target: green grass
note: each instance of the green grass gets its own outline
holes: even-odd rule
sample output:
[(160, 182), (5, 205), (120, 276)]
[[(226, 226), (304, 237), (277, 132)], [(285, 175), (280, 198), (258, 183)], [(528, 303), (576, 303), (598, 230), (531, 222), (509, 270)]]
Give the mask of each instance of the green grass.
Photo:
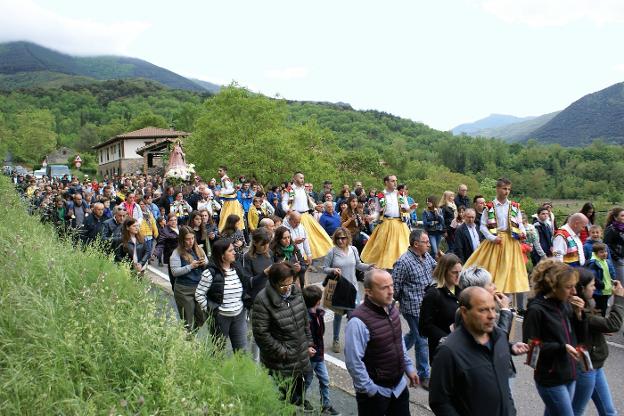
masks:
[(269, 376), (246, 355), (227, 355), (212, 344), (210, 338), (187, 341), (182, 325), (158, 312), (163, 307), (161, 299), (150, 291), (148, 283), (139, 281), (125, 268), (118, 266), (95, 249), (75, 250), (69, 242), (58, 240), (52, 228), (27, 215), (21, 202), (6, 177), (0, 177), (0, 263), (3, 275), (0, 279), (0, 415), (89, 415), (93, 414), (172, 415), (192, 414), (205, 415), (286, 415), (292, 411), (278, 400), (278, 394)]

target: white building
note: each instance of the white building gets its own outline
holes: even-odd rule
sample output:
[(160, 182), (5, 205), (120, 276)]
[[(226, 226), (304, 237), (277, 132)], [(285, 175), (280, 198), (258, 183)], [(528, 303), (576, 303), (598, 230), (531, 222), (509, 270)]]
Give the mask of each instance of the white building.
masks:
[(144, 160), (142, 156), (136, 153), (138, 149), (159, 139), (176, 138), (188, 137), (190, 133), (152, 127), (147, 127), (142, 129), (118, 135), (111, 138), (93, 147), (96, 153), (98, 164), (98, 175), (101, 176), (107, 175), (111, 176), (123, 174), (132, 174), (144, 171)]

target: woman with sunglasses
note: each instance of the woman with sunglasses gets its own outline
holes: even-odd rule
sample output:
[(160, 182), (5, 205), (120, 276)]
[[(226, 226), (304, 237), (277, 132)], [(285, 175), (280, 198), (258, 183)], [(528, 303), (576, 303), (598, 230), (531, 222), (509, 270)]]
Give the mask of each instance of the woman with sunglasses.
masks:
[(323, 271), (329, 275), (323, 285), (326, 286), (328, 278), (337, 279), (336, 287), (332, 299), (332, 308), (335, 314), (333, 324), (333, 339), (332, 350), (338, 354), (341, 350), (340, 342), (339, 338), (342, 315), (346, 314), (348, 319), (360, 299), (356, 274), (356, 269), (362, 271), (367, 271), (373, 266), (362, 262), (356, 248), (351, 243), (351, 233), (344, 227), (338, 227), (333, 234), (333, 239), (334, 247), (332, 247), (324, 258)]
[(300, 289), (295, 283), (297, 272), (292, 264), (285, 262), (272, 264), (268, 271), (268, 284), (257, 296), (254, 302), (252, 312), (252, 326), (254, 339), (260, 350), (260, 361), (278, 381), (287, 380), (287, 383), (280, 383), (280, 389), (283, 398), (298, 406), (305, 405), (309, 407), (309, 403), (304, 402), (304, 395), (305, 375), (311, 372), (310, 358), (315, 354), (309, 323), (308, 312)]

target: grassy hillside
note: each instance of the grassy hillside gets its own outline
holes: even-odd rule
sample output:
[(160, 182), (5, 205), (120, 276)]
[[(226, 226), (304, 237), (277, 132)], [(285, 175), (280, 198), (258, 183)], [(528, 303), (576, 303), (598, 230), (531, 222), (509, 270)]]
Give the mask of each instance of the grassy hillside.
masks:
[[(195, 91), (207, 91), (204, 87), (173, 72), (139, 59), (115, 56), (77, 57), (65, 54), (28, 42), (13, 42), (11, 43), (0, 44), (0, 74), (11, 75), (43, 72), (42, 79), (35, 77), (29, 79), (30, 83), (26, 85), (26, 78), (22, 77), (17, 84), (13, 85), (6, 81), (0, 86), (5, 89), (13, 89), (21, 87), (37, 87), (42, 86), (38, 81), (45, 81), (49, 73), (66, 75), (65, 81), (72, 85), (77, 83), (72, 76), (85, 77), (100, 80), (142, 78), (160, 83), (171, 88)], [(57, 83), (64, 79), (56, 77)]]
[(162, 301), (148, 290), (148, 285), (95, 250), (78, 251), (68, 243), (57, 239), (51, 227), (42, 225), (37, 218), (28, 216), (7, 178), (2, 176), (0, 180), (0, 216), (12, 220), (0, 222), (0, 267), (4, 271), (0, 287), (0, 415), (103, 414), (144, 415), (162, 414), (167, 415), (197, 414), (220, 415), (283, 415), (292, 413), (278, 400), (276, 390), (268, 375), (247, 356), (228, 356), (216, 349), (209, 340), (188, 340), (181, 324), (162, 314)]

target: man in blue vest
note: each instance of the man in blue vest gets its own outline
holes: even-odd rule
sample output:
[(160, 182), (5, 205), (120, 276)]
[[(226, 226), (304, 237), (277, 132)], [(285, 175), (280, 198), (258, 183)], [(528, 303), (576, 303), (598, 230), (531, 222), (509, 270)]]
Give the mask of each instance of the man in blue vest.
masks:
[(394, 305), (394, 293), (392, 276), (384, 270), (374, 269), (366, 273), (364, 281), (365, 301), (355, 309), (346, 329), (345, 352), (346, 366), (353, 380), (358, 408), (358, 415), (409, 415), (409, 404), (408, 379), (410, 387), (415, 387), (419, 382), (416, 371), (407, 353), (403, 340), (399, 311)]

